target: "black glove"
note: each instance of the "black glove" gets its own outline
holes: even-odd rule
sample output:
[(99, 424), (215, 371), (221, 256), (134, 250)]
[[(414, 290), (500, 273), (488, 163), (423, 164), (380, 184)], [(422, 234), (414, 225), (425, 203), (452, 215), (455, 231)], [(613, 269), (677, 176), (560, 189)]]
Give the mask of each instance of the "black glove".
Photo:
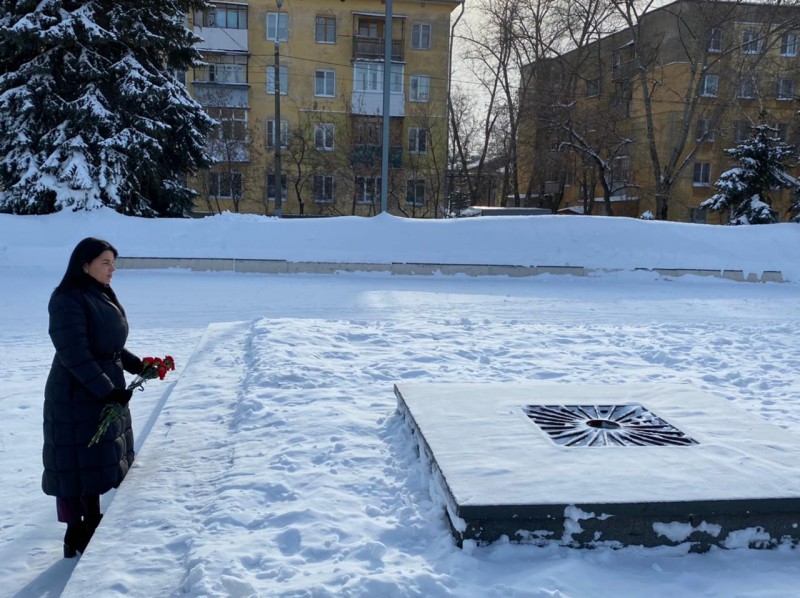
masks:
[(110, 403), (114, 403), (118, 404), (122, 406), (126, 406), (130, 400), (132, 396), (132, 390), (125, 389), (119, 388), (114, 388), (105, 398), (105, 402)]

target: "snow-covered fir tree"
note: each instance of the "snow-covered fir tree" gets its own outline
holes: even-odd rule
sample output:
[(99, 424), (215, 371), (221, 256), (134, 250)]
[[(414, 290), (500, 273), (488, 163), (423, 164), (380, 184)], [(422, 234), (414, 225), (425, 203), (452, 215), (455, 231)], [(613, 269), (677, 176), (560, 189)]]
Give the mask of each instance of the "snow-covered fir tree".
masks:
[(210, 157), (205, 144), (213, 122), (175, 75), (200, 61), (200, 55), (193, 46), (199, 40), (187, 27), (186, 14), (205, 5), (204, 0), (2, 0), (0, 18), (0, 211), (19, 213), (48, 213), (65, 209), (90, 209), (105, 205), (130, 215), (182, 215), (191, 207), (194, 194), (186, 185), (187, 175), (210, 164)]
[(740, 165), (721, 174), (715, 185), (717, 193), (699, 206), (714, 211), (732, 210), (730, 224), (760, 224), (773, 223), (779, 220), (777, 212), (772, 209), (769, 194), (769, 190), (798, 188), (800, 182), (785, 171), (795, 162), (793, 147), (780, 140), (777, 128), (762, 124), (751, 127), (751, 136), (733, 148), (724, 150), (725, 154), (735, 159)]

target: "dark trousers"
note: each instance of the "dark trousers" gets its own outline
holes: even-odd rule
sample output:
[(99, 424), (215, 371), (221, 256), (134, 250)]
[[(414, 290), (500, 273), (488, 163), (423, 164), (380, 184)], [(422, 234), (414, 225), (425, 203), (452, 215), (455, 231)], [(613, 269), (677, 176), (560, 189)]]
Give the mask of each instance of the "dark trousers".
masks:
[(56, 497), (56, 502), (58, 521), (70, 525), (80, 524), (83, 520), (91, 518), (95, 519), (99, 518), (100, 512), (100, 495), (87, 495), (78, 497)]

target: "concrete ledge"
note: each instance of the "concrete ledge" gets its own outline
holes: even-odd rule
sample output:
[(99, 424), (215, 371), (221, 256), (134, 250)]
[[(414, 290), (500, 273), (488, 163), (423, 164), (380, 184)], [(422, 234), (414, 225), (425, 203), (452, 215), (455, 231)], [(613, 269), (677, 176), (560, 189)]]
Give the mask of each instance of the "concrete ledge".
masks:
[[(186, 258), (121, 256), (117, 258), (117, 267), (123, 269), (149, 269), (180, 268), (198, 271), (228, 271), (250, 273), (284, 274), (289, 273), (332, 274), (339, 272), (381, 272), (396, 275), (416, 275), (431, 276), (435, 274), (449, 275), (529, 277), (543, 274), (584, 276), (594, 273), (620, 272), (620, 269), (587, 268), (579, 266), (553, 266), (549, 265), (529, 266), (494, 264), (401, 263), (325, 262), (294, 262), (283, 260), (224, 258)], [(767, 270), (760, 274), (746, 273), (742, 270), (690, 269), (674, 268), (634, 268), (633, 271), (654, 272), (660, 276), (675, 277), (690, 275), (722, 278), (739, 282), (786, 282), (781, 271)]]

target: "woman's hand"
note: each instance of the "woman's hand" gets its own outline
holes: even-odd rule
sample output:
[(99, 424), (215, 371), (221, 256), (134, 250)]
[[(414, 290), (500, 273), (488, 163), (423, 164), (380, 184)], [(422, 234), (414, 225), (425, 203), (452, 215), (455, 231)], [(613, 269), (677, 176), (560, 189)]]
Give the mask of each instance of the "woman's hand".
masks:
[(125, 389), (119, 388), (114, 388), (105, 398), (105, 402), (110, 403), (114, 403), (118, 404), (122, 406), (126, 406), (130, 400), (132, 396), (132, 390)]

